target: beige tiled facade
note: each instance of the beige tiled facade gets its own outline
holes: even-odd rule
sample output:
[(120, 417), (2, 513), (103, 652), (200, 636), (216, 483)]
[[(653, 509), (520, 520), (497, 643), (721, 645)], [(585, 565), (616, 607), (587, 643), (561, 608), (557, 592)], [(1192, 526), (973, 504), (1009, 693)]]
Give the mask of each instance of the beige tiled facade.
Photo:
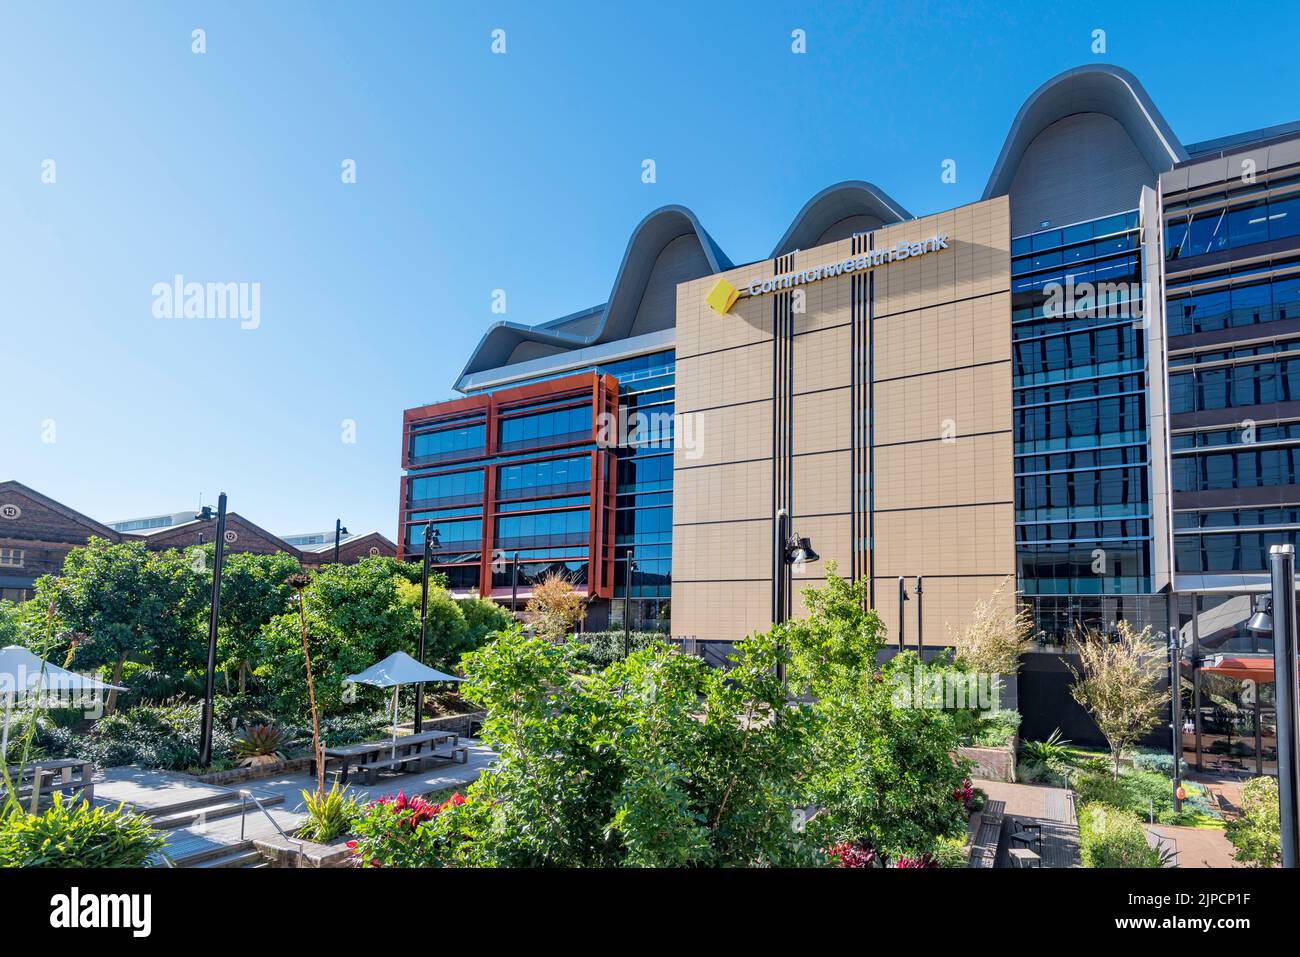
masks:
[[(958, 624), (1014, 570), (1014, 542), (1008, 202), (999, 198), (711, 276), (677, 287), (677, 409), (698, 415), (699, 449), (675, 453), (672, 608), (675, 634), (732, 641), (772, 623), (773, 515), (778, 504), (791, 510), (794, 530), (811, 539), (822, 560), (793, 570), (792, 614), (802, 614), (801, 586), (822, 584), (831, 560), (841, 574), (868, 578), (874, 583), (874, 603), (892, 632), (897, 618), (897, 575), (925, 576), (924, 633), (926, 644), (947, 644), (949, 624)], [(779, 292), (743, 297), (725, 317), (709, 309), (704, 299), (720, 277), (743, 290), (750, 283), (907, 242), (922, 242), (938, 233), (947, 233), (949, 248)], [(916, 641), (915, 604), (909, 603), (908, 642)]]

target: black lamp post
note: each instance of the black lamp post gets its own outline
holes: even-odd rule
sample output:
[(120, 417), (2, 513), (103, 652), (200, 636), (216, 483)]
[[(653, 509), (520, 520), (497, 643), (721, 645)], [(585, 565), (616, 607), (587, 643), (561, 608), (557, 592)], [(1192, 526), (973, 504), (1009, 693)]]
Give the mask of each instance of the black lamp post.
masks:
[(630, 646), (630, 605), (633, 574), (637, 567), (633, 550), (630, 546), (626, 552), (626, 573), (624, 597), (624, 633), (623, 654), (624, 658), (628, 657)]
[(918, 608), (917, 610), (918, 620), (918, 644), (917, 648), (919, 657), (924, 661), (923, 650), (923, 576), (917, 576), (915, 591)]
[[(790, 517), (786, 508), (777, 509), (775, 522), (773, 576), (774, 580), (773, 597), (773, 621), (775, 625), (781, 624), (789, 617), (789, 566), (803, 562), (818, 561), (820, 557), (813, 549), (809, 539), (790, 532)], [(783, 665), (778, 665), (778, 678), (783, 681), (785, 677)]]
[(1292, 544), (1270, 546), (1271, 595), (1266, 603), (1262, 600), (1247, 626), (1254, 631), (1272, 631), (1273, 641), (1277, 736), (1279, 801), (1282, 867), (1297, 868), (1297, 841), (1300, 834), (1300, 807), (1298, 803), (1300, 783), (1296, 749), (1298, 736), (1297, 713), (1300, 679), (1297, 668), (1297, 652), (1295, 586), (1295, 552)]
[[(218, 622), (220, 610), (220, 588), (224, 555), (227, 496), (223, 491), (219, 496), (218, 503), (214, 566), (211, 597), (204, 701), (201, 721), (200, 766), (207, 767), (211, 762), (214, 713), (215, 679)], [(195, 519), (210, 520), (212, 516), (210, 507), (204, 507)]]
[(341, 536), (349, 533), (347, 529), (341, 525), (341, 519), (336, 519), (335, 539), (333, 553), (333, 563), (337, 564), (339, 560)]
[[(421, 626), (418, 650), (418, 661), (424, 665), (427, 633), (427, 603), (432, 551), (440, 546), (439, 531), (430, 522), (425, 525), (424, 532), (423, 565), (421, 611)], [(418, 734), (422, 729), (423, 684), (419, 682), (416, 686), (415, 703), (414, 732)]]
[(899, 576), (898, 581), (898, 635), (897, 639), (898, 649), (901, 653), (905, 648), (904, 634), (905, 618), (905, 610), (904, 605), (909, 599), (906, 587), (906, 581), (904, 576)]
[(518, 563), (519, 557), (518, 550), (512, 553), (511, 574), (511, 607), (512, 617), (517, 617), (517, 600), (518, 578)]

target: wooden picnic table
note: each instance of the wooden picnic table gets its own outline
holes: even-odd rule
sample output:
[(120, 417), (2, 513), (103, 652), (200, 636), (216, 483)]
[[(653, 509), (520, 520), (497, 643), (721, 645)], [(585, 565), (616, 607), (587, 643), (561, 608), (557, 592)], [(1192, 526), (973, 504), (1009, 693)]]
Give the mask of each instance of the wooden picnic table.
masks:
[(6, 769), (8, 778), (17, 788), (17, 797), (21, 803), (30, 803), (33, 814), (46, 796), (58, 791), (69, 797), (79, 792), (82, 799), (89, 803), (93, 801), (93, 782), (94, 764), (88, 760), (75, 758), (36, 760), (24, 766), (10, 766)]
[(1026, 847), (1013, 847), (1008, 850), (1008, 854), (1014, 868), (1041, 868), (1041, 859), (1039, 854)]
[[(352, 768), (381, 762), (386, 754), (394, 761), (401, 759), (403, 763), (420, 764), (415, 758), (448, 757), (436, 753), (437, 746), (450, 740), (454, 752), (459, 744), (459, 734), (455, 732), (436, 730), (398, 737), (380, 742), (369, 742), (332, 747), (323, 749), (323, 756), (327, 767), (332, 760), (341, 766), (340, 783), (346, 784)], [(310, 774), (316, 774), (314, 754), (310, 762)]]

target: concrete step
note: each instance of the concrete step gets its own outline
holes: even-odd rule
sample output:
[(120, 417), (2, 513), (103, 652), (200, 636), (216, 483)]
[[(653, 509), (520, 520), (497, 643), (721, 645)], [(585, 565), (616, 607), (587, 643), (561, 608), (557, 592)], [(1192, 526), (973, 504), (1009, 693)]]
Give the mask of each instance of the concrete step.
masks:
[[(242, 813), (259, 814), (257, 807), (251, 800), (246, 804), (236, 791), (225, 795), (219, 795), (190, 806), (175, 806), (160, 808), (151, 816), (151, 822), (156, 829), (163, 830), (188, 827), (200, 822), (217, 820)], [(253, 791), (264, 808), (284, 803), (284, 796), (278, 793)]]
[(154, 806), (142, 806), (129, 801), (123, 802), (137, 813), (152, 819), (170, 817), (186, 811), (193, 811), (226, 804), (238, 797), (237, 792), (230, 790), (224, 790), (218, 793), (211, 793), (195, 798)]
[(179, 866), (203, 868), (252, 868), (264, 866), (268, 863), (261, 853), (253, 848), (237, 850), (231, 850), (225, 856), (209, 858), (194, 864), (183, 864)]

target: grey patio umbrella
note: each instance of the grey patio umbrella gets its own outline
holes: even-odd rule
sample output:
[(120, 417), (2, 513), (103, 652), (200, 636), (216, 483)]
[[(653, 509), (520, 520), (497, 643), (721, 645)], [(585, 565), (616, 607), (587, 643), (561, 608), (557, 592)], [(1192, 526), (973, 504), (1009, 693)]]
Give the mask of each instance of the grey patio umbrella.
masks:
[(7, 749), (12, 708), (18, 697), (52, 692), (58, 694), (76, 691), (103, 690), (129, 690), (57, 666), (43, 660), (27, 649), (12, 645), (0, 649), (0, 692), (4, 698), (3, 732), (0, 736), (0, 761), (4, 760)]
[(393, 754), (395, 758), (396, 747), (398, 712), (398, 694), (401, 686), (434, 682), (462, 682), (463, 678), (447, 674), (422, 664), (404, 652), (398, 651), (360, 673), (348, 676), (346, 682), (393, 689), (393, 723), (392, 728)]

